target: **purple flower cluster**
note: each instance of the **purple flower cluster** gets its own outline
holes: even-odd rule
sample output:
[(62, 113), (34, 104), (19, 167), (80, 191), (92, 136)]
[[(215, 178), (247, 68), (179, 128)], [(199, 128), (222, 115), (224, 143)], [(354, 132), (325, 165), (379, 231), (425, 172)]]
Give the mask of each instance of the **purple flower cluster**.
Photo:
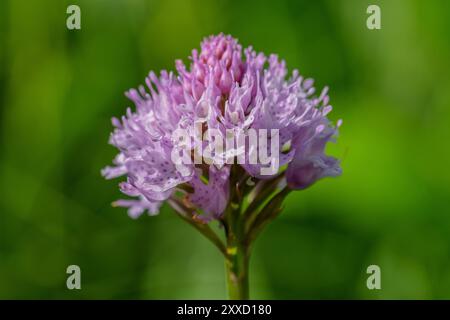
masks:
[[(339, 175), (341, 171), (337, 159), (324, 155), (325, 144), (336, 136), (340, 121), (334, 127), (326, 117), (331, 110), (326, 88), (316, 97), (312, 79), (303, 79), (295, 69), (289, 77), (285, 63), (275, 55), (266, 56), (256, 52), (250, 47), (244, 50), (235, 38), (221, 34), (207, 38), (202, 42), (200, 52), (193, 50), (189, 69), (180, 59), (176, 61), (177, 74), (163, 71), (158, 76), (151, 71), (146, 79), (146, 85), (129, 91), (125, 94), (137, 105), (134, 113), (129, 107), (122, 119), (113, 118), (112, 122), (115, 128), (109, 142), (120, 150), (113, 162), (114, 166), (103, 168), (102, 173), (108, 179), (126, 175), (127, 181), (120, 183), (120, 189), (126, 195), (138, 198), (134, 200), (118, 200), (115, 205), (129, 207), (129, 216), (136, 217), (146, 211), (154, 215), (163, 201), (175, 199), (178, 193), (183, 193), (183, 202), (194, 209), (204, 221), (221, 217), (229, 201), (230, 188), (235, 183), (230, 174), (233, 166), (241, 166), (242, 172), (258, 181), (282, 177), (291, 189), (304, 189), (322, 177)], [(249, 129), (279, 129), (279, 160), (280, 170), (273, 175), (260, 175), (260, 164), (226, 164), (222, 166), (199, 164), (176, 166), (171, 160), (171, 153), (177, 142), (171, 137), (174, 130), (194, 128), (200, 124), (203, 129), (216, 129), (225, 136), (227, 129), (243, 132)], [(192, 146), (192, 154), (198, 144), (202, 141), (196, 141)]]

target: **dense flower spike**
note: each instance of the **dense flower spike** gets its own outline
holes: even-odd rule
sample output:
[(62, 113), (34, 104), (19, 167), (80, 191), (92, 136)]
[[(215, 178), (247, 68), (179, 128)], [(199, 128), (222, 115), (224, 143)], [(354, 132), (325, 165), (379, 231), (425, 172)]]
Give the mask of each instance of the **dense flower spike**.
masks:
[[(244, 50), (232, 36), (220, 35), (207, 37), (201, 44), (201, 51), (193, 50), (189, 69), (180, 59), (175, 62), (178, 75), (163, 70), (159, 76), (151, 72), (145, 80), (147, 88), (132, 89), (125, 94), (136, 106), (134, 113), (129, 107), (122, 119), (113, 118), (112, 122), (115, 128), (109, 142), (120, 150), (113, 162), (115, 166), (103, 168), (102, 173), (108, 180), (125, 174), (128, 180), (120, 184), (121, 191), (128, 196), (137, 197), (137, 200), (118, 200), (115, 205), (129, 207), (130, 217), (137, 217), (145, 211), (155, 214), (163, 201), (167, 200), (178, 209), (183, 208), (191, 217), (204, 222), (221, 218), (230, 201), (230, 195), (242, 181), (250, 177), (258, 183), (281, 177), (290, 189), (304, 189), (323, 177), (341, 174), (338, 160), (324, 154), (325, 144), (335, 138), (339, 124), (334, 127), (326, 117), (331, 110), (326, 88), (316, 97), (312, 79), (303, 79), (295, 69), (289, 77), (285, 63), (275, 55), (266, 56), (256, 52), (250, 47)], [(244, 162), (237, 164), (237, 153), (225, 151), (222, 155), (223, 163), (189, 163), (177, 164), (172, 161), (173, 150), (180, 143), (173, 138), (173, 133), (178, 129), (186, 129), (199, 134), (187, 148), (189, 158), (194, 158), (198, 150), (207, 147), (201, 137), (208, 129), (214, 129), (225, 142), (229, 133), (244, 134), (253, 129), (278, 130), (279, 145), (275, 155), (279, 162), (275, 172), (263, 175), (260, 170), (268, 164), (249, 161), (253, 152), (263, 152), (270, 155), (272, 138), (264, 145), (252, 146), (246, 141), (241, 152)], [(216, 160), (217, 154), (210, 156)]]

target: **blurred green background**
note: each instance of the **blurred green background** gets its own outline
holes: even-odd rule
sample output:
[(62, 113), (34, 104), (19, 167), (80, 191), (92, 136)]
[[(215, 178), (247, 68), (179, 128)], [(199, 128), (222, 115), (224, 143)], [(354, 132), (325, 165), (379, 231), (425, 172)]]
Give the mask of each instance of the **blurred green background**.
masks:
[[(104, 181), (99, 170), (110, 162), (117, 150), (106, 143), (111, 130), (110, 117), (122, 114), (130, 104), (122, 92), (141, 83), (149, 70), (174, 69), (174, 59), (187, 57), (204, 36), (221, 32), (229, 33), (238, 38), (244, 46), (253, 45), (256, 50), (277, 53), (287, 61), (289, 68), (298, 68), (303, 75), (314, 77), (319, 88), (329, 84), (334, 120), (345, 119), (337, 145), (330, 146), (329, 151), (342, 159), (344, 174), (341, 178), (324, 180), (306, 191), (290, 194), (283, 214), (268, 227), (257, 241), (251, 263), (251, 289), (253, 298), (436, 299), (450, 298), (450, 129), (450, 1), (397, 0), (393, 1), (338, 0), (318, 1), (246, 1), (176, 0), (162, 1), (124, 0), (49, 1), (0, 0), (0, 298), (143, 298), (226, 298), (222, 257), (213, 246), (165, 207), (159, 216), (131, 220), (123, 208), (111, 208), (110, 203), (121, 196), (116, 181)], [(66, 290), (66, 266), (78, 264), (82, 271), (82, 290)], [(66, 30), (66, 8), (70, 3), (81, 6), (81, 31)], [(366, 29), (368, 4), (380, 4), (382, 15), (382, 30), (373, 31)], [(366, 267), (372, 264), (380, 265), (382, 274), (382, 290), (366, 289)]]

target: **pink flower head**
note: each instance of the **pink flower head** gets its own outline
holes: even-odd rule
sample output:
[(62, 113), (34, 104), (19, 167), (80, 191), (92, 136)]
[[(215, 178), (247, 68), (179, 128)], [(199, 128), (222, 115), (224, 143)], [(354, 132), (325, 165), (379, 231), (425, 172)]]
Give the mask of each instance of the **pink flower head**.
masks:
[[(229, 203), (230, 190), (246, 176), (262, 181), (278, 178), (282, 175), (291, 189), (304, 189), (323, 177), (340, 175), (339, 161), (324, 154), (324, 149), (328, 141), (332, 141), (337, 134), (338, 126), (333, 126), (326, 116), (331, 110), (326, 88), (316, 97), (312, 79), (303, 79), (295, 69), (289, 77), (286, 64), (275, 55), (266, 56), (262, 53), (257, 53), (250, 47), (242, 51), (241, 45), (232, 36), (220, 34), (206, 38), (201, 45), (201, 51), (193, 50), (189, 69), (180, 59), (176, 61), (177, 76), (171, 72), (162, 71), (159, 76), (151, 72), (146, 79), (146, 85), (129, 91), (125, 94), (136, 104), (135, 112), (128, 108), (126, 114), (121, 119), (113, 118), (112, 122), (115, 128), (110, 138), (110, 143), (119, 149), (119, 153), (113, 162), (115, 166), (103, 168), (102, 173), (108, 180), (125, 174), (128, 179), (120, 184), (121, 191), (137, 200), (121, 200), (117, 205), (130, 207), (130, 215), (136, 217), (146, 210), (153, 214), (157, 211), (161, 203), (166, 200), (173, 204), (181, 201), (192, 210), (192, 214), (205, 221), (221, 218)], [(254, 129), (276, 130), (279, 134), (279, 147), (276, 151), (280, 169), (270, 174), (261, 175), (263, 164), (250, 162), (252, 146), (245, 145), (244, 163), (226, 162), (221, 165), (187, 163), (179, 166), (171, 161), (171, 156), (178, 143), (173, 139), (173, 133), (181, 128), (193, 131), (199, 126), (203, 131), (214, 128), (225, 141), (228, 131), (243, 132)], [(195, 139), (188, 154), (194, 154), (197, 147), (203, 147), (203, 142)], [(224, 153), (225, 161), (237, 157), (233, 153)], [(231, 172), (240, 172), (240, 176), (233, 176)], [(266, 147), (257, 146), (256, 151)]]

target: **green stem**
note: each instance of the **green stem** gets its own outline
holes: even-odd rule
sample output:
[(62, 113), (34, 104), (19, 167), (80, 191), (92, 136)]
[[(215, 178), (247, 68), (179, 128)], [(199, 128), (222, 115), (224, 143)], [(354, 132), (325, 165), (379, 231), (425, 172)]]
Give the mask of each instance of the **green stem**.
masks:
[[(226, 254), (225, 258), (226, 276), (228, 291), (228, 298), (231, 300), (249, 300), (249, 295), (249, 248), (247, 244), (247, 238), (245, 230), (244, 220), (241, 214), (242, 199), (238, 198), (239, 189), (233, 190), (232, 188), (231, 193), (231, 202), (227, 209), (225, 218), (226, 246)], [(234, 173), (235, 177), (237, 175), (235, 171)]]
[(249, 274), (248, 270), (249, 264), (249, 256), (247, 248), (243, 245), (237, 244), (229, 244), (227, 247), (227, 252), (228, 254), (225, 262), (226, 268), (226, 273), (228, 292), (228, 298), (231, 300), (249, 300)]

